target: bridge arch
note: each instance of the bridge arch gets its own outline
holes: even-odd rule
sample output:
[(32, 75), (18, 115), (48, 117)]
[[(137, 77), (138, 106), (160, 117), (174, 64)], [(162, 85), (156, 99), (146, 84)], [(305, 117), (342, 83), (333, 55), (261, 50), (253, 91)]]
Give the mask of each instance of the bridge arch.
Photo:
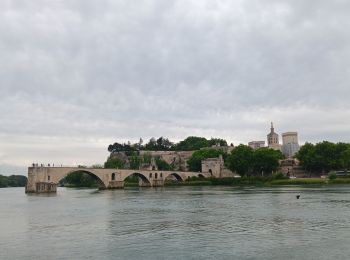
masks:
[(107, 187), (103, 180), (97, 175), (99, 174), (94, 173), (94, 172), (87, 169), (82, 168), (78, 168), (78, 169), (71, 170), (66, 173), (58, 179), (57, 183), (59, 183), (63, 180), (69, 175), (76, 172), (82, 172), (88, 174), (88, 175), (93, 177), (97, 180), (99, 188), (100, 189), (106, 189)]
[(133, 175), (138, 177), (144, 182), (148, 184), (150, 184), (151, 183), (147, 176), (144, 175), (144, 174), (137, 172), (131, 172), (123, 177), (123, 181), (129, 177)]
[(170, 173), (167, 177), (167, 178), (172, 176), (176, 178), (177, 181), (184, 181), (184, 179), (180, 176), (182, 175), (178, 175), (180, 174), (173, 172), (175, 173)]

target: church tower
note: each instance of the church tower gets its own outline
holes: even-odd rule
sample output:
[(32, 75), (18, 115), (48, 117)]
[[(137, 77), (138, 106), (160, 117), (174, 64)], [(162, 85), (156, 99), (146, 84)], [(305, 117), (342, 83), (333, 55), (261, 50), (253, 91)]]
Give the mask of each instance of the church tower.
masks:
[(277, 150), (281, 150), (281, 145), (279, 143), (279, 136), (274, 130), (273, 124), (271, 121), (271, 128), (270, 132), (267, 136), (268, 147)]

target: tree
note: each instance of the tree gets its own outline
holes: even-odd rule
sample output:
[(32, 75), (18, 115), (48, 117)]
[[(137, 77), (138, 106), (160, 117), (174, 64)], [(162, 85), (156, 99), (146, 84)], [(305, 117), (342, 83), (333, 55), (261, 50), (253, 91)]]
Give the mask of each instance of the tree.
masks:
[(0, 188), (5, 187), (23, 187), (26, 185), (27, 181), (27, 177), (25, 176), (20, 175), (16, 175), (6, 176), (0, 175)]
[(135, 154), (133, 154), (129, 159), (130, 165), (130, 169), (139, 169), (142, 162), (141, 158)]
[(282, 153), (280, 151), (266, 148), (262, 148), (255, 150), (253, 154), (253, 172), (258, 175), (263, 174), (268, 175), (277, 170), (279, 166), (279, 162), (283, 157)]
[(129, 140), (127, 144), (125, 143), (122, 144), (118, 143), (110, 144), (108, 147), (108, 151), (111, 153), (115, 153), (122, 152), (129, 156), (135, 151), (137, 150), (137, 144), (132, 145), (130, 142)]
[(151, 151), (156, 150), (157, 144), (156, 140), (153, 136), (149, 141), (149, 142), (145, 144), (145, 150), (149, 150)]
[(343, 169), (347, 172), (350, 168), (350, 147), (345, 150), (341, 152), (341, 156), (340, 161)]
[(104, 162), (104, 167), (107, 168), (119, 168), (119, 169), (124, 167), (124, 162), (118, 158), (113, 157), (109, 157), (105, 163)]
[(7, 187), (8, 187), (8, 177), (1, 175), (0, 176), (0, 188)]
[(314, 171), (316, 166), (317, 167), (318, 167), (316, 163), (315, 156), (316, 150), (315, 152), (315, 147), (313, 144), (309, 143), (304, 143), (306, 144), (302, 146), (299, 151), (296, 155), (296, 157), (299, 161), (301, 166), (306, 170), (310, 172)]
[(194, 152), (187, 162), (189, 171), (193, 171), (197, 172), (201, 171), (201, 161), (208, 158), (214, 158), (219, 157), (219, 156), (224, 154), (224, 152), (220, 150), (210, 149), (201, 149), (203, 150), (196, 151)]
[(317, 143), (315, 146), (315, 158), (316, 162), (319, 166), (321, 169), (322, 173), (330, 171), (330, 170), (339, 168), (339, 165), (338, 160), (339, 156), (336, 152), (336, 144), (326, 141), (321, 142), (323, 143)]
[(169, 164), (164, 160), (159, 157), (158, 156), (155, 160), (156, 164), (157, 164), (158, 170), (168, 171), (173, 170), (173, 169), (172, 165)]
[(219, 144), (219, 146), (228, 146), (227, 141), (223, 139), (217, 138), (211, 138), (208, 142), (209, 147), (215, 145)]
[(152, 159), (152, 157), (151, 153), (147, 152), (143, 154), (143, 158), (142, 159), (143, 163), (150, 164)]
[(156, 140), (153, 136), (145, 146), (145, 150), (156, 151), (167, 151), (172, 149), (173, 148), (173, 144), (168, 138), (160, 137)]
[(315, 145), (308, 143), (301, 147), (300, 151), (296, 154), (296, 158), (300, 161), (300, 165), (305, 169), (310, 172), (319, 173), (323, 173), (328, 172), (332, 170), (347, 169), (350, 167), (350, 144), (342, 143), (337, 143), (337, 144), (326, 141), (324, 141)]
[(208, 147), (209, 145), (209, 143), (207, 139), (203, 137), (199, 137), (192, 136), (188, 137), (184, 140), (179, 142), (176, 146), (175, 149), (178, 151), (190, 151), (199, 150), (202, 148)]
[(227, 159), (228, 163), (227, 164), (230, 170), (236, 172), (240, 175), (242, 176), (251, 174), (254, 165), (253, 163), (253, 159), (254, 151), (251, 147), (241, 144), (235, 148), (228, 157)]

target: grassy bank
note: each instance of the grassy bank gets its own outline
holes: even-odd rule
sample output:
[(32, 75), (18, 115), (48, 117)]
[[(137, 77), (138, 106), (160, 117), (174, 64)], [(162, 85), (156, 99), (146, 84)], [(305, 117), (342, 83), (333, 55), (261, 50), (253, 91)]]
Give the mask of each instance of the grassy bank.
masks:
[(290, 185), (321, 185), (344, 184), (350, 184), (350, 178), (339, 178), (332, 180), (317, 178), (306, 178), (290, 179), (271, 176), (272, 177), (253, 177), (231, 178), (220, 178), (222, 179), (214, 178), (200, 179), (192, 178), (184, 182), (170, 183), (165, 183), (166, 186), (214, 186), (218, 185), (229, 186), (267, 186)]
[(278, 180), (274, 180), (269, 183), (272, 185), (317, 185), (328, 184), (328, 183), (327, 179), (315, 178), (301, 178), (299, 179), (292, 179)]

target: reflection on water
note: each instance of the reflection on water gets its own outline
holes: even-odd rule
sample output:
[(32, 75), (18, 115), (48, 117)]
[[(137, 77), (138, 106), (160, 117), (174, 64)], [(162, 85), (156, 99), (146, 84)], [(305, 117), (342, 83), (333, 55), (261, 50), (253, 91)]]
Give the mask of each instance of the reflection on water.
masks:
[[(58, 195), (25, 195), (22, 188), (0, 189), (0, 259), (257, 259), (347, 259), (350, 252), (349, 246), (350, 240), (350, 186), (312, 188), (292, 187), (262, 188), (204, 187), (147, 188), (141, 189), (137, 188), (111, 191), (98, 191), (86, 189), (59, 189)], [(295, 194), (302, 194), (299, 200), (295, 199)]]

